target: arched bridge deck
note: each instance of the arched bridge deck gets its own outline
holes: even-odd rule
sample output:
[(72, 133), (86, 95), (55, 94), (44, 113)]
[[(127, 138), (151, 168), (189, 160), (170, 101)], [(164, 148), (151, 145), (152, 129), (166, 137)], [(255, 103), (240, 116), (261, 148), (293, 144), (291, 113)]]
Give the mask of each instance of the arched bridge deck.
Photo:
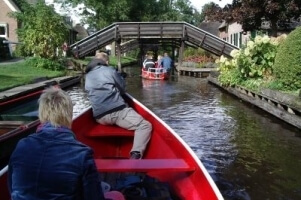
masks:
[(190, 46), (196, 48), (201, 48), (219, 56), (223, 55), (231, 58), (230, 53), (233, 49), (237, 49), (239, 48), (203, 30), (185, 22), (118, 22), (108, 26), (85, 38), (71, 45), (71, 51), (75, 57), (80, 58), (84, 57), (89, 54), (98, 50), (113, 42), (116, 42), (116, 50), (120, 61), (120, 55), (133, 49), (140, 48), (144, 45), (167, 45), (179, 49), (179, 63), (181, 63), (185, 46)]

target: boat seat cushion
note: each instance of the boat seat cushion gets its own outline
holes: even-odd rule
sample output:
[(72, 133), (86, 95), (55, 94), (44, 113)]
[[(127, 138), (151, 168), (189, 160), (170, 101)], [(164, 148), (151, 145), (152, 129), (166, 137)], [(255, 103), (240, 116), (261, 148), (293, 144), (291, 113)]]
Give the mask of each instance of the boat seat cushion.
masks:
[(196, 168), (188, 164), (185, 160), (181, 159), (95, 159), (95, 161), (98, 171), (103, 172), (138, 172), (159, 171), (182, 171), (187, 172), (192, 171), (196, 170), (194, 169)]
[(132, 130), (128, 130), (115, 125), (103, 125), (99, 124), (86, 133), (86, 136), (91, 137), (103, 137), (120, 136), (133, 137), (134, 135), (134, 131)]

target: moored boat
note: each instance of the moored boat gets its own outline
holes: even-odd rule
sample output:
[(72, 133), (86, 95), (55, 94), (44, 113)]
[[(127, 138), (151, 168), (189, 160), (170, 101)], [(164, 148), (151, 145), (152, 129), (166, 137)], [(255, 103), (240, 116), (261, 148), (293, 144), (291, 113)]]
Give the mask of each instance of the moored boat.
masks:
[(163, 68), (149, 68), (146, 70), (142, 69), (142, 75), (141, 73), (142, 78), (154, 80), (167, 80), (169, 77), (169, 73)]
[[(98, 124), (93, 118), (91, 108), (87, 109), (75, 118), (74, 118), (72, 127), (77, 139), (89, 146), (94, 150), (94, 156), (96, 165), (98, 170), (102, 175), (103, 181), (109, 183), (113, 189), (116, 189), (116, 179), (128, 175), (135, 175), (152, 177), (161, 182), (168, 184), (173, 197), (172, 199), (202, 200), (203, 199), (209, 200), (224, 199), (214, 182), (197, 156), (185, 142), (181, 139), (182, 138), (164, 122), (146, 107), (131, 96), (126, 94), (125, 98), (130, 106), (132, 107), (153, 125), (152, 136), (143, 158), (138, 160), (128, 159), (133, 139), (134, 131), (126, 130), (116, 126), (106, 126)], [(0, 178), (1, 200), (10, 200), (6, 184), (6, 175), (7, 169), (5, 166), (0, 173)], [(140, 193), (135, 195), (142, 195)]]
[(14, 129), (19, 130), (17, 129), (21, 127), (23, 130), (27, 125), (27, 124), (38, 119), (37, 111), (38, 107), (37, 101), (44, 89), (50, 86), (60, 87), (60, 88), (64, 89), (75, 84), (79, 83), (81, 78), (80, 76), (70, 77), (66, 77), (56, 78), (53, 80), (44, 81), (39, 83), (29, 85), (17, 87), (7, 91), (1, 92), (0, 99), (0, 142), (3, 135), (8, 133), (11, 131), (15, 132)]

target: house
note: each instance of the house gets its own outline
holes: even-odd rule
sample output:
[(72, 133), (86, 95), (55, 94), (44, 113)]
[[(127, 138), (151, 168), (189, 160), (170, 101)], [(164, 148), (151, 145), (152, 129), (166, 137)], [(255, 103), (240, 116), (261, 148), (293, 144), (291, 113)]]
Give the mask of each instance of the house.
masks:
[[(9, 13), (16, 12), (21, 12), (20, 8), (14, 0), (0, 0), (0, 11), (1, 9), (0, 16), (0, 37), (4, 38), (10, 42), (12, 48), (10, 49), (14, 50), (16, 45), (15, 44), (19, 42), (17, 33), (16, 32), (17, 29), (20, 28), (21, 24), (17, 22), (17, 20), (9, 16)], [(69, 31), (68, 42), (69, 45), (74, 43), (77, 39), (78, 30), (79, 28), (74, 29), (72, 21), (70, 17), (66, 17), (64, 18), (66, 27)], [(32, 4), (36, 4), (39, 0), (25, 0), (29, 3)]]
[(18, 37), (16, 33), (16, 29), (17, 29), (19, 25), (16, 19), (9, 17), (9, 13), (14, 12), (20, 12), (20, 11), (19, 7), (15, 4), (13, 0), (1, 0), (0, 3), (0, 11), (1, 9), (0, 16), (0, 37), (6, 38), (7, 40), (15, 42), (18, 42)]
[(232, 22), (226, 23), (224, 20), (223, 23), (218, 27), (219, 31), (219, 37), (228, 42), (240, 48), (245, 44), (246, 44), (249, 39), (250, 39), (251, 33), (249, 32), (244, 32), (242, 28), (242, 25), (236, 22)]
[[(236, 22), (228, 22), (223, 21), (223, 23), (218, 27), (219, 31), (219, 37), (228, 42), (240, 48), (245, 44), (252, 38), (255, 38), (256, 35), (260, 33), (261, 34), (265, 34), (270, 35), (271, 31), (270, 22), (263, 19), (262, 20), (260, 30), (246, 31), (246, 32), (242, 29), (242, 25)], [(287, 34), (296, 28), (296, 27), (301, 25), (301, 16), (299, 19), (284, 23), (285, 22), (279, 22), (277, 23), (278, 29), (277, 35), (286, 34)]]
[(86, 28), (83, 26), (79, 24), (75, 24), (73, 27), (74, 31), (78, 32), (77, 33), (77, 35), (75, 39), (76, 41), (81, 40), (87, 37), (88, 35), (89, 37), (89, 34)]

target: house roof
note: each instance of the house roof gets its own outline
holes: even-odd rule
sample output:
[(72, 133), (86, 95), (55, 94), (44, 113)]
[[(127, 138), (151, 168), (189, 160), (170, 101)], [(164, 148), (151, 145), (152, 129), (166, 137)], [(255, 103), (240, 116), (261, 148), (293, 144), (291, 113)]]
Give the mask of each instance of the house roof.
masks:
[(13, 0), (4, 0), (4, 4), (5, 2), (9, 8), (13, 11), (15, 12), (19, 12), (20, 10), (18, 6), (17, 6)]
[(221, 26), (221, 23), (216, 21), (211, 21), (213, 22), (207, 21), (209, 22), (203, 22), (199, 25), (199, 29), (200, 28), (214, 35), (218, 36), (219, 30), (218, 31), (220, 24)]
[[(20, 8), (18, 4), (15, 0), (4, 0), (4, 1), (11, 10), (11, 11), (15, 12), (19, 12), (20, 10)], [(37, 0), (25, 0), (27, 3), (31, 4), (35, 4), (39, 1)]]
[(83, 25), (77, 24), (73, 27), (73, 31), (74, 29), (77, 33), (78, 31), (78, 37), (80, 38), (84, 38), (90, 35), (88, 34), (87, 30), (82, 26)]
[(224, 21), (223, 21), (218, 28), (220, 29), (226, 27), (227, 25), (228, 24)]

